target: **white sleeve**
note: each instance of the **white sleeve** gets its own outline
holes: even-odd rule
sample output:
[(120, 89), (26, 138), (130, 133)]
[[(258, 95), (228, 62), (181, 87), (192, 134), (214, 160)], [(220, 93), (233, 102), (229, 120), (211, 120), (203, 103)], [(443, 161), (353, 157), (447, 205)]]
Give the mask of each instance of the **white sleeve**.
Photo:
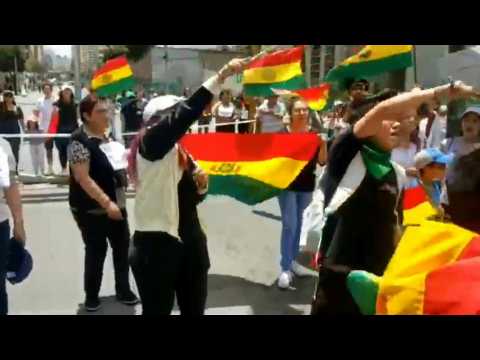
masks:
[(221, 90), (221, 85), (218, 78), (218, 75), (216, 75), (204, 82), (202, 86), (212, 93), (214, 95), (219, 95), (219, 94)]

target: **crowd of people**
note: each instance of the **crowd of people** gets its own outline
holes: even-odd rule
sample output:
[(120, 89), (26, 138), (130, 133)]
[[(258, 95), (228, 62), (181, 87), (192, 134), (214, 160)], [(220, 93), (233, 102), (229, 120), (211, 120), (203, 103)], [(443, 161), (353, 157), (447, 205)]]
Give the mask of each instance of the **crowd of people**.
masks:
[[(38, 101), (32, 115), (25, 119), (11, 92), (4, 92), (0, 108), (0, 134), (44, 134), (51, 133), (54, 120), (56, 133), (70, 134), (69, 138), (30, 138), (35, 173), (44, 173), (44, 148), (47, 154), (48, 174), (52, 173), (53, 147), (58, 148), (63, 175), (70, 175), (69, 206), (85, 246), (84, 285), (86, 311), (96, 312), (102, 305), (99, 296), (108, 244), (112, 247), (117, 300), (127, 305), (135, 305), (141, 301), (144, 315), (166, 315), (171, 313), (176, 298), (182, 315), (200, 315), (204, 314), (208, 292), (208, 272), (210, 265), (206, 234), (198, 219), (197, 206), (208, 193), (208, 175), (178, 142), (197, 122), (200, 126), (214, 123), (216, 133), (317, 133), (318, 150), (298, 177), (278, 197), (282, 221), (278, 286), (282, 290), (291, 288), (296, 276), (305, 276), (310, 272), (298, 262), (306, 210), (312, 203), (319, 202), (319, 227), (307, 230), (321, 239), (316, 266), (319, 276), (312, 306), (312, 314), (360, 314), (359, 310), (346, 287), (346, 277), (351, 270), (364, 270), (381, 276), (394, 252), (402, 233), (402, 198), (405, 188), (421, 186), (436, 210), (438, 221), (452, 221), (474, 231), (480, 231), (479, 202), (467, 194), (477, 190), (480, 179), (478, 166), (480, 143), (480, 107), (468, 107), (461, 117), (461, 136), (447, 138), (447, 103), (480, 95), (473, 88), (459, 82), (424, 90), (418, 87), (401, 94), (387, 89), (376, 94), (371, 94), (369, 81), (353, 78), (348, 87), (348, 101), (335, 101), (332, 111), (320, 113), (310, 110), (306, 101), (296, 97), (286, 100), (273, 95), (264, 99), (233, 98), (232, 92), (222, 86), (226, 78), (242, 72), (249, 59), (233, 59), (191, 95), (189, 90), (184, 96), (164, 95), (147, 97), (143, 91), (129, 92), (114, 99), (101, 98), (93, 92), (85, 95), (77, 106), (72, 88), (63, 87), (55, 100), (50, 83), (42, 85), (43, 95)], [(0, 184), (4, 190), (0, 205), (0, 315), (8, 312), (5, 282), (9, 240), (24, 245), (26, 239), (17, 176), (19, 138), (0, 139)], [(130, 243), (129, 216), (126, 209), (126, 191), (129, 184), (135, 187), (134, 234)], [(121, 111), (124, 139), (117, 139), (111, 133), (114, 107)], [(135, 294), (129, 281), (131, 268), (139, 293)], [(10, 240), (9, 210), (13, 218), (13, 239)]]

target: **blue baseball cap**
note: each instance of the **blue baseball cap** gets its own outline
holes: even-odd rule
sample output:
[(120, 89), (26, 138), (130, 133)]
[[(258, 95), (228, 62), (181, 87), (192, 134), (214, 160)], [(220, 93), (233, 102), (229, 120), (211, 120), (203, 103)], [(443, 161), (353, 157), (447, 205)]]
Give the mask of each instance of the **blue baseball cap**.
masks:
[(24, 245), (17, 241), (16, 239), (12, 238), (9, 243), (7, 263), (7, 280), (13, 285), (18, 284), (22, 282), (28, 277), (31, 272), (33, 268), (33, 260), (31, 254), (25, 249)]
[(440, 164), (447, 165), (453, 160), (453, 154), (446, 154), (442, 152), (436, 148), (429, 148), (421, 151), (415, 155), (415, 166), (418, 170), (422, 169), (428, 165), (434, 163)]

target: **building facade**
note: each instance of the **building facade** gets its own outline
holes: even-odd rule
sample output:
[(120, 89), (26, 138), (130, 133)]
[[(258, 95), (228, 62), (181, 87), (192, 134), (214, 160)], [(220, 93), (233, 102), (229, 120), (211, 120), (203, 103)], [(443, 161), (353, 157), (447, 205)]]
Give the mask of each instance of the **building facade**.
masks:
[(82, 74), (90, 74), (94, 72), (97, 68), (101, 60), (101, 51), (107, 47), (104, 45), (80, 45), (80, 70)]
[[(209, 77), (215, 73), (230, 60), (234, 58), (244, 56), (243, 52), (235, 51), (228, 49), (213, 49), (181, 48), (158, 46), (150, 51), (142, 60), (131, 64), (135, 77), (140, 84), (147, 88), (151, 88), (154, 92), (182, 95), (186, 88), (193, 90), (197, 88)], [(227, 80), (224, 87), (232, 90), (234, 94), (238, 94), (242, 91), (241, 77), (235, 77)]]

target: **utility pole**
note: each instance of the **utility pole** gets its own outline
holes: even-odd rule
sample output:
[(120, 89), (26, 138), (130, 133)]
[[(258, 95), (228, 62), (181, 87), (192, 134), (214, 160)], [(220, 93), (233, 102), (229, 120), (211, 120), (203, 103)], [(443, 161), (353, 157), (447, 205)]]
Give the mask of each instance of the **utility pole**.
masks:
[(81, 100), (81, 93), (82, 89), (80, 81), (80, 45), (73, 45), (73, 51), (72, 55), (74, 63), (74, 69), (75, 91), (75, 95), (79, 103)]
[(15, 95), (19, 94), (17, 93), (17, 89), (18, 83), (17, 78), (18, 72), (17, 67), (18, 69), (17, 60), (17, 55), (15, 51), (14, 56), (14, 90)]

